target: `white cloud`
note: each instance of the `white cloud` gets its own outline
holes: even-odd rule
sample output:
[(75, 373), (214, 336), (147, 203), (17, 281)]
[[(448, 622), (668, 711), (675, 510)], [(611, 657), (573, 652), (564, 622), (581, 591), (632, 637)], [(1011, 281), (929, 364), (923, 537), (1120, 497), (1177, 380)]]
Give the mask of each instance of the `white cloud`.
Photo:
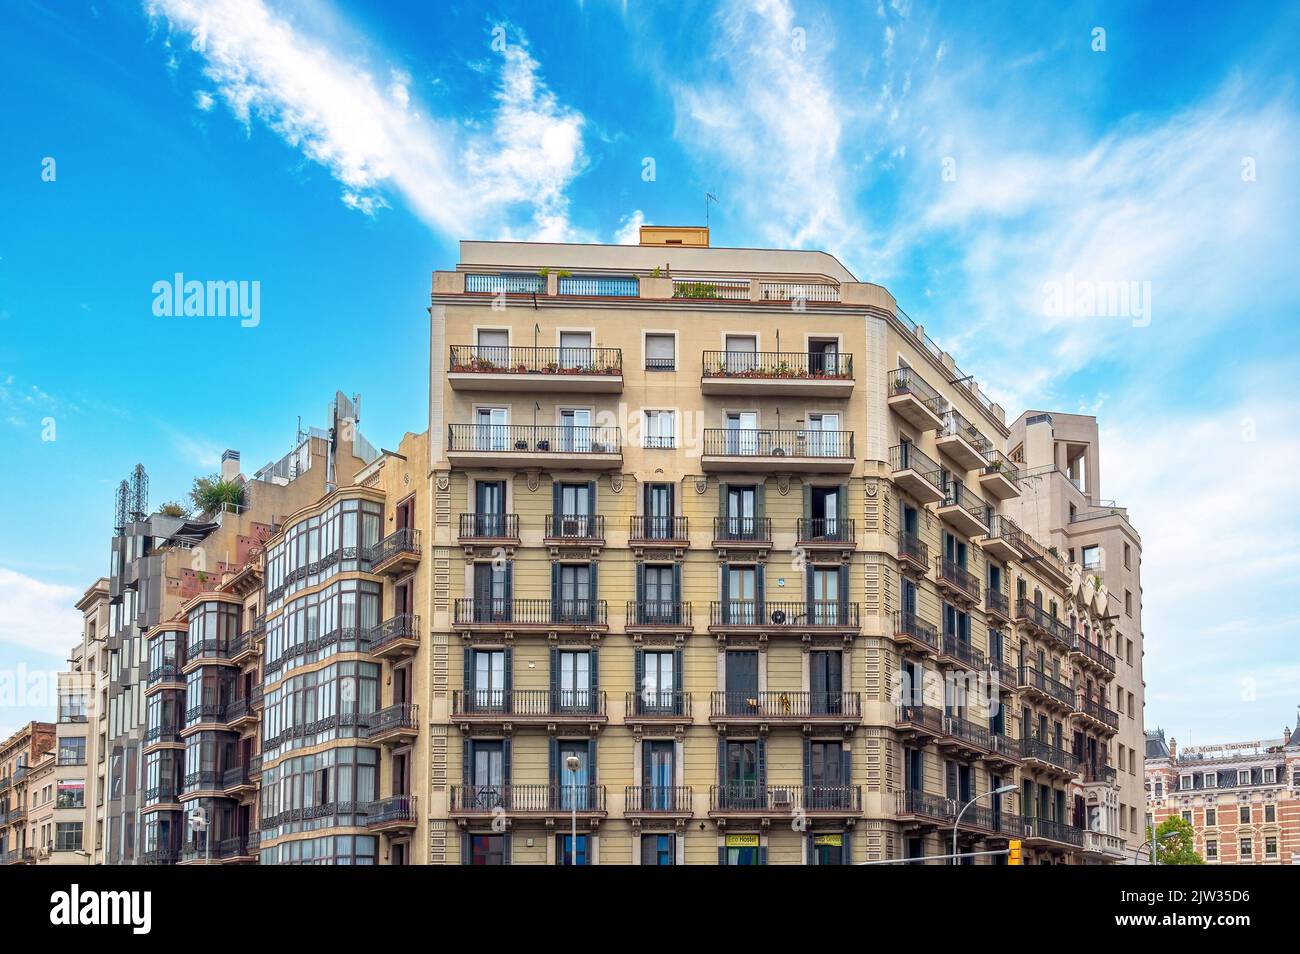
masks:
[(71, 649), (78, 639), (81, 629), (81, 617), (74, 607), (81, 594), (73, 587), (46, 583), (15, 571), (0, 567), (0, 642), (61, 656)]
[(493, 112), (480, 128), (427, 115), (413, 102), (408, 75), (393, 66), (375, 67), (353, 51), (358, 39), (343, 26), (333, 41), (313, 34), (259, 0), (147, 0), (144, 7), (152, 17), (166, 20), (172, 32), (186, 35), (186, 42), (170, 44), (202, 58), (204, 76), (240, 123), (260, 121), (311, 160), (325, 167), (341, 184), (343, 202), (369, 215), (386, 206), (385, 193), (396, 193), (431, 228), (455, 236), (517, 233), (530, 238), (558, 239), (572, 237), (565, 188), (587, 165), (582, 142), (584, 116), (560, 103), (540, 78), (540, 68), (522, 41), (512, 38), (501, 58)]
[(620, 225), (615, 237), (615, 243), (626, 245), (638, 245), (640, 240), (640, 229), (646, 220), (642, 210), (636, 209), (628, 216), (621, 218)]

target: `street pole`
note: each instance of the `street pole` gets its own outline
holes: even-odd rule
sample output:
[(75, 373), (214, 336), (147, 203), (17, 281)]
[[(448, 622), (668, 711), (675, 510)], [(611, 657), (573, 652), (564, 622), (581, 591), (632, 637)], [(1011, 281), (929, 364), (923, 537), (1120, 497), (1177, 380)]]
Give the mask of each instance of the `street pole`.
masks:
[(953, 827), (952, 848), (952, 853), (954, 860), (958, 857), (958, 831), (961, 819), (967, 809), (981, 798), (1008, 793), (1015, 790), (1015, 786), (1008, 785), (976, 796), (968, 801), (957, 814)]
[(571, 832), (570, 865), (577, 866), (577, 772), (579, 765), (579, 759), (575, 756), (571, 755), (566, 758), (566, 766), (569, 770), (571, 778)]

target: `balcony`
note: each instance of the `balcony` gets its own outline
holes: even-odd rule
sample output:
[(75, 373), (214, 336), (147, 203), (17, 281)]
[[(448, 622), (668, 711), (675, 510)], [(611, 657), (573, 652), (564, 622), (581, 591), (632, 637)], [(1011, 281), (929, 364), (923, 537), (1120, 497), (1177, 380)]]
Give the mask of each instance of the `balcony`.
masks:
[(1009, 623), (1011, 619), (1008, 598), (1005, 593), (991, 587), (985, 587), (984, 611), (991, 620)]
[(1099, 759), (1081, 759), (1080, 763), (1080, 781), (1086, 784), (1113, 784), (1117, 778), (1117, 771), (1115, 767), (1106, 762)]
[(993, 513), (988, 532), (978, 542), (982, 549), (990, 556), (1003, 562), (1023, 559), (1024, 553), (1022, 542), (1025, 535), (1015, 522), (1004, 516)]
[[(230, 646), (228, 640), (206, 639), (187, 645), (186, 658), (181, 671), (185, 676), (204, 665), (229, 666), (234, 665), (230, 657)], [(125, 667), (122, 671), (124, 676), (128, 671)]]
[(759, 300), (797, 303), (818, 302), (832, 302), (836, 303), (840, 301), (840, 285), (821, 282), (760, 282)]
[(1084, 843), (1083, 830), (1066, 823), (1040, 817), (1022, 816), (1022, 839), (1032, 845), (1040, 845), (1044, 843), (1081, 849)]
[(628, 817), (673, 818), (689, 818), (693, 814), (692, 799), (692, 788), (688, 786), (658, 786), (645, 785), (641, 786), (625, 786), (624, 815)]
[(180, 807), (179, 792), (174, 782), (162, 785), (154, 786), (144, 790), (143, 801), (143, 810), (174, 810)]
[(503, 784), (451, 785), (448, 814), (458, 818), (493, 818), (503, 813), (511, 817), (550, 820), (567, 819), (574, 810), (578, 816), (588, 821), (607, 816), (606, 791), (603, 785), (588, 784), (575, 786), (567, 783), (529, 784)]
[(1075, 694), (1073, 689), (1056, 679), (1028, 666), (1021, 666), (1019, 670), (1019, 689), (1045, 703), (1050, 707), (1069, 709), (1075, 704)]
[(605, 523), (603, 515), (583, 514), (570, 514), (552, 515), (545, 515), (544, 543), (549, 546), (572, 545), (597, 546), (603, 545), (605, 540)]
[(608, 627), (608, 610), (606, 600), (582, 599), (553, 601), (549, 599), (479, 599), (470, 597), (456, 599), (453, 609), (453, 624), (468, 631), (478, 630), (511, 632), (522, 631), (546, 632), (568, 630), (583, 632), (602, 631)]
[(988, 664), (991, 677), (996, 677), (999, 693), (1009, 693), (1017, 690), (1020, 680), (1019, 669), (1013, 661), (1001, 656), (989, 656)]
[(936, 557), (936, 581), (940, 589), (947, 592), (961, 601), (973, 606), (979, 602), (981, 587), (978, 578), (956, 562), (945, 557)]
[(621, 348), (552, 347), (524, 347), (452, 345), (450, 351), (447, 379), (454, 390), (471, 392), (478, 391), (544, 393), (617, 393), (623, 391), (623, 365)]
[(185, 775), (180, 798), (184, 800), (201, 797), (219, 797), (224, 795), (224, 772), (213, 770), (201, 770), (190, 772)]
[(183, 748), (184, 744), (181, 734), (181, 726), (169, 722), (161, 725), (152, 726), (147, 729), (144, 736), (144, 745), (146, 753), (155, 749), (170, 748)]
[(1074, 777), (1078, 772), (1078, 761), (1072, 753), (1052, 742), (1041, 739), (1033, 733), (1022, 739), (1022, 758), (1026, 769), (1033, 769), (1069, 778)]
[(710, 633), (740, 632), (745, 633), (762, 633), (775, 632), (800, 634), (806, 632), (856, 634), (860, 627), (860, 604), (825, 600), (792, 602), (786, 601), (731, 600), (711, 602)]
[(797, 786), (771, 786), (764, 783), (745, 781), (710, 786), (710, 815), (719, 819), (734, 818), (761, 819), (771, 816), (789, 816), (795, 813), (798, 800)]
[(805, 548), (823, 548), (841, 550), (856, 549), (856, 521), (850, 518), (815, 518), (799, 517), (796, 523), (796, 545)]
[(557, 284), (557, 294), (563, 296), (596, 297), (625, 297), (636, 298), (640, 295), (638, 278), (634, 276), (630, 277), (595, 277), (589, 276), (577, 277), (559, 276)]
[(957, 809), (952, 799), (918, 790), (907, 789), (898, 793), (897, 814), (901, 820), (908, 820), (927, 826), (939, 824), (951, 825), (955, 819)]
[(701, 466), (704, 471), (771, 473), (849, 473), (854, 465), (854, 434), (849, 431), (805, 429), (749, 429), (705, 428)]
[(715, 724), (782, 723), (805, 725), (817, 723), (843, 724), (849, 730), (862, 719), (859, 693), (837, 692), (778, 691), (716, 691), (711, 694), (710, 722)]
[(937, 515), (946, 521), (959, 532), (968, 537), (974, 537), (988, 532), (989, 510), (985, 500), (970, 492), (960, 481), (950, 478), (944, 492), (944, 496), (936, 509)]
[(250, 774), (248, 764), (232, 766), (222, 773), (221, 789), (227, 795), (236, 796), (242, 793), (256, 791), (256, 784)]
[(910, 424), (921, 431), (938, 430), (942, 425), (942, 413), (946, 403), (942, 396), (911, 368), (903, 367), (890, 372), (888, 376), (888, 406)]
[(453, 691), (452, 718), (467, 728), (476, 724), (503, 725), (537, 725), (550, 726), (565, 724), (594, 728), (607, 722), (605, 691), (596, 690), (540, 689), (470, 689)]
[(854, 384), (852, 355), (839, 353), (704, 351), (702, 357), (703, 371), (700, 390), (706, 395), (725, 396), (796, 396), (835, 399), (851, 397)]
[(1017, 602), (1017, 620), (1033, 632), (1043, 637), (1056, 641), (1062, 649), (1071, 650), (1073, 637), (1069, 630), (1047, 611), (1030, 600), (1022, 597)]
[(727, 300), (751, 301), (750, 282), (746, 279), (719, 280), (673, 279), (673, 297), (679, 299)]
[(954, 409), (949, 409), (942, 414), (942, 425), (936, 437), (936, 446), (964, 470), (983, 469), (988, 466), (988, 456), (993, 450), (991, 442), (961, 414)]
[(1083, 830), (1083, 850), (1085, 854), (1095, 857), (1117, 861), (1127, 860), (1126, 844), (1122, 836), (1097, 831)]
[(770, 518), (731, 516), (714, 518), (714, 547), (719, 549), (736, 548), (746, 548), (764, 549), (772, 547), (772, 526)]
[(989, 732), (988, 754), (984, 757), (991, 763), (1001, 763), (1008, 766), (1017, 765), (1021, 762), (1023, 753), (1021, 740), (999, 732)]
[(621, 429), (613, 427), (487, 424), (450, 424), (446, 456), (452, 466), (476, 468), (537, 468), (548, 472), (558, 466), (566, 470), (607, 470), (622, 467)]
[(1114, 675), (1116, 671), (1115, 657), (1079, 634), (1072, 634), (1070, 656), (1090, 668), (1096, 669), (1105, 675)]
[(628, 600), (626, 604), (625, 619), (625, 632), (636, 632), (689, 633), (693, 628), (691, 603), (680, 601), (650, 601)]
[(960, 639), (955, 634), (944, 634), (938, 658), (940, 666), (951, 666), (975, 672), (982, 670), (986, 666), (984, 653), (971, 645), (969, 641)]
[(261, 647), (250, 631), (246, 631), (236, 636), (229, 645), (229, 657), (232, 664), (241, 666), (258, 658)]
[(1088, 697), (1083, 691), (1076, 693), (1075, 701), (1071, 710), (1072, 717), (1091, 724), (1094, 728), (1105, 734), (1111, 734), (1117, 732), (1119, 727), (1119, 716), (1117, 712), (1108, 708), (1100, 702)]
[(902, 651), (919, 653), (923, 655), (937, 655), (940, 649), (940, 640), (937, 628), (932, 624), (924, 620), (914, 611), (897, 611), (894, 616), (894, 641), (899, 643)]
[(220, 731), (226, 729), (226, 703), (205, 702), (190, 707), (185, 714), (185, 722), (181, 732), (183, 738), (195, 732), (201, 730)]
[(653, 723), (690, 724), (693, 720), (692, 716), (691, 693), (678, 690), (656, 690), (649, 689), (638, 692), (626, 692), (625, 697), (625, 723)]
[(415, 653), (419, 646), (421, 629), (419, 614), (401, 613), (385, 621), (371, 630), (369, 635), (368, 648), (371, 655), (379, 659), (401, 658)]
[(679, 548), (689, 546), (688, 518), (684, 516), (657, 516), (635, 515), (630, 518), (629, 535), (629, 546), (636, 547), (657, 546)]
[(1011, 460), (1001, 451), (991, 449), (979, 475), (981, 489), (989, 496), (999, 500), (1004, 500), (1021, 496), (1021, 475), (1019, 470)]
[(368, 549), (367, 556), (373, 573), (395, 577), (403, 576), (417, 567), (421, 558), (420, 530), (415, 528), (401, 528), (390, 534)]
[(902, 738), (922, 743), (936, 739), (943, 734), (945, 728), (943, 711), (935, 707), (918, 704), (904, 704), (896, 707), (895, 726)]
[(372, 802), (365, 807), (366, 827), (369, 831), (394, 832), (414, 829), (418, 822), (417, 798), (413, 795), (398, 795)]
[(240, 697), (231, 700), (226, 707), (225, 717), (227, 724), (231, 729), (236, 730), (255, 724), (258, 718), (256, 710), (252, 706), (250, 697)]
[(987, 755), (992, 748), (991, 734), (987, 727), (980, 726), (960, 716), (945, 716), (943, 722), (943, 731), (937, 740), (938, 747), (951, 757), (966, 760)]
[(902, 570), (911, 572), (917, 575), (924, 576), (929, 567), (928, 546), (914, 534), (901, 529), (897, 537), (897, 545), (898, 559)]
[(366, 739), (383, 744), (400, 744), (412, 741), (417, 737), (419, 728), (418, 715), (418, 705), (414, 703), (398, 703), (368, 714), (366, 728)]
[(146, 677), (145, 695), (151, 695), (158, 691), (166, 689), (184, 689), (186, 684), (179, 659), (157, 665), (149, 671)]
[(542, 275), (518, 273), (508, 274), (466, 273), (464, 277), (464, 291), (469, 294), (512, 295), (547, 295), (547, 277)]
[(922, 505), (942, 501), (945, 496), (941, 483), (941, 474), (939, 466), (913, 444), (901, 444), (890, 448), (890, 463), (892, 479), (896, 487)]
[(519, 544), (519, 519), (517, 514), (495, 513), (460, 513), (458, 523), (458, 541), (463, 544), (468, 543), (491, 544), (498, 543)]

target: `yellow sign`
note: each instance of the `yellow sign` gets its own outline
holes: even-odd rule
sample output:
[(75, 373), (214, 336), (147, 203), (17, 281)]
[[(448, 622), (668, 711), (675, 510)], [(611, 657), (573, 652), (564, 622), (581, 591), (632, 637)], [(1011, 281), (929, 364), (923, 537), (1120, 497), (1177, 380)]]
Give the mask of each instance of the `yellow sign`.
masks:
[(1012, 839), (1009, 843), (1008, 865), (1023, 866), (1022, 855), (1022, 840)]
[(825, 834), (814, 836), (814, 846), (824, 846), (843, 847), (843, 838), (842, 834)]
[(744, 848), (751, 847), (755, 848), (759, 847), (761, 837), (757, 834), (729, 834), (725, 836), (725, 846), (729, 848)]

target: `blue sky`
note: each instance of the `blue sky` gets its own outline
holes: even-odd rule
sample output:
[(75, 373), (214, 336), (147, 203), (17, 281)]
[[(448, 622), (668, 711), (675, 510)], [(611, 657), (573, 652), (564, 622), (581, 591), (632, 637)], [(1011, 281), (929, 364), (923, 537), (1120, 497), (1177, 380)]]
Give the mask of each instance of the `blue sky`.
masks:
[[(320, 424), (334, 388), (363, 394), (362, 429), (379, 445), (424, 425), (428, 272), (454, 263), (460, 237), (624, 241), (639, 222), (698, 223), (706, 190), (720, 197), (712, 213), (714, 244), (828, 248), (862, 279), (882, 283), (1014, 415), (1027, 406), (1097, 413), (1103, 424), (1103, 495), (1127, 504), (1143, 537), (1148, 718), (1188, 743), (1277, 736), (1300, 702), (1299, 511), (1285, 487), (1300, 468), (1300, 334), (1297, 330), (1300, 116), (1294, 60), (1300, 17), (1295, 4), (946, 4), (749, 0), (715, 3), (277, 3), (266, 0), (16, 3), (1, 14), (0, 423), (9, 505), (0, 526), (0, 672), (56, 668), (79, 629), (71, 603), (107, 566), (113, 487), (139, 461), (150, 470), (153, 503), (181, 497), (194, 474), (212, 472), (223, 447), (240, 448), (247, 470), (288, 450), (297, 422)], [(155, 317), (151, 287), (174, 274), (261, 282), (261, 323)], [(1045, 315), (1044, 284), (1067, 279), (1151, 282), (1151, 322)], [(35, 713), (10, 705), (0, 710), (0, 731)]]

